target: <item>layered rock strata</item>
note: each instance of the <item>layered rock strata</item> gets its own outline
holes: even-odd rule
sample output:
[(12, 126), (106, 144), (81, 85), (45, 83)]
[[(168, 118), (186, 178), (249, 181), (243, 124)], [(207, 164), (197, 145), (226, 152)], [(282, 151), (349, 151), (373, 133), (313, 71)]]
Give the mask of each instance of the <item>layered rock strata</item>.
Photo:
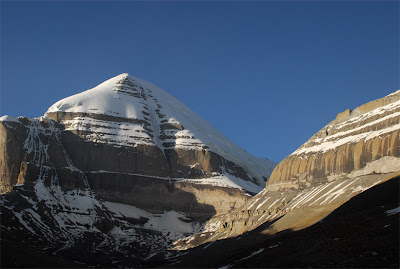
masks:
[(363, 168), (369, 163), (387, 156), (400, 157), (399, 133), (400, 129), (400, 92), (398, 91), (385, 97), (368, 103), (356, 108), (352, 111), (348, 109), (344, 112), (338, 114), (336, 119), (331, 122), (312, 137), (297, 150), (282, 161), (275, 169), (268, 183), (268, 189), (291, 188), (298, 188), (311, 185), (315, 182), (324, 182), (336, 177), (341, 177)]
[(265, 223), (269, 223), (268, 228), (263, 232), (273, 234), (283, 230), (304, 228), (316, 222), (356, 195), (374, 186), (399, 175), (400, 167), (400, 146), (399, 142), (400, 118), (400, 90), (385, 97), (361, 106), (352, 111), (348, 110), (338, 114), (337, 118), (322, 129), (297, 150), (277, 165), (264, 189), (245, 204), (229, 214), (213, 218), (208, 224), (210, 228), (206, 233), (195, 235), (176, 242), (176, 249), (183, 249), (200, 244), (238, 235), (256, 228)]

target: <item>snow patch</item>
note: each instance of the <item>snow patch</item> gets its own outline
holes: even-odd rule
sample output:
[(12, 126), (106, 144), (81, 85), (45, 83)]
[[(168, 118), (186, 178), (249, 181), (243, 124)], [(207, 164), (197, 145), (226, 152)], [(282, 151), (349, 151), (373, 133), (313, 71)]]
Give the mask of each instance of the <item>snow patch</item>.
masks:
[[(124, 217), (138, 219), (143, 218), (147, 219), (143, 227), (147, 229), (152, 230), (158, 231), (162, 233), (167, 237), (171, 239), (178, 239), (184, 237), (184, 235), (200, 232), (202, 227), (199, 223), (191, 221), (185, 214), (173, 211), (168, 211), (161, 214), (154, 214), (130, 205), (111, 202), (105, 201), (104, 205), (109, 210), (114, 213), (116, 217), (122, 218)], [(113, 232), (119, 234), (120, 232), (118, 229)]]
[(104, 204), (111, 212), (115, 213), (117, 217), (125, 217), (138, 219), (142, 217), (149, 217), (151, 214), (148, 212), (138, 208), (137, 207), (125, 204), (111, 202), (106, 201)]
[(226, 187), (242, 189), (246, 190), (253, 193), (258, 193), (264, 188), (250, 181), (247, 181), (227, 173), (223, 174), (225, 175), (221, 175), (210, 177), (211, 178), (191, 179), (177, 179), (175, 180), (180, 180), (197, 184), (214, 185), (212, 186)]
[(4, 121), (11, 122), (15, 122), (20, 123), (20, 121), (18, 120), (19, 119), (8, 115), (3, 115), (5, 116), (0, 117), (0, 121), (2, 122)]
[(399, 207), (389, 210), (385, 211), (385, 212), (388, 216), (400, 213), (400, 206), (397, 206)]
[(193, 233), (194, 231), (193, 227), (191, 222), (185, 222), (182, 220), (189, 220), (183, 213), (179, 213), (174, 211), (169, 211), (159, 215), (153, 215), (149, 222), (145, 224), (146, 228), (152, 229), (166, 233), (170, 232), (173, 233)]
[(224, 266), (217, 268), (220, 269), (228, 269), (232, 267), (234, 265), (227, 264), (229, 265), (224, 265)]
[(258, 250), (253, 252), (248, 256), (240, 259), (239, 261), (245, 260), (250, 258), (258, 254), (259, 254), (264, 251), (264, 248), (262, 248)]

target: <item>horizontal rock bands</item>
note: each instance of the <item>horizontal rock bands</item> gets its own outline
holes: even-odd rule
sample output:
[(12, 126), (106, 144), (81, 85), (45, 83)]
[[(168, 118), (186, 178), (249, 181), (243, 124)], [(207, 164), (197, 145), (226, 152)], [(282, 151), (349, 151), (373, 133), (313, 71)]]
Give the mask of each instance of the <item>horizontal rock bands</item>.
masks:
[(107, 115), (95, 113), (70, 112), (66, 112), (58, 111), (56, 112), (49, 112), (47, 113), (47, 117), (57, 122), (63, 122), (61, 121), (71, 120), (78, 117), (86, 117), (98, 120), (114, 122), (126, 122), (131, 123), (148, 125), (148, 122), (147, 122), (143, 120), (133, 118), (129, 118), (114, 116)]

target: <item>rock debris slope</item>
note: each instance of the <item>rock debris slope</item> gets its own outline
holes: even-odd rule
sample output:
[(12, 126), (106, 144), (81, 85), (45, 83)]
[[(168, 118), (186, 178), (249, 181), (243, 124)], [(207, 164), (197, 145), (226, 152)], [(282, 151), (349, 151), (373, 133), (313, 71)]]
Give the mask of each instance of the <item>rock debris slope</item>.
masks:
[[(4, 116), (0, 118), (0, 191), (2, 244), (9, 247), (1, 249), (21, 248), (17, 243), (23, 239), (22, 247), (33, 246), (32, 252), (42, 252), (91, 265), (97, 261), (99, 253), (107, 253), (99, 263), (104, 267), (114, 267), (120, 265), (138, 266), (151, 254), (167, 247), (172, 241), (205, 230), (204, 222), (213, 215), (225, 213), (244, 204), (254, 194), (262, 189), (275, 164), (267, 159), (256, 158), (238, 147), (179, 101), (151, 83), (125, 74), (121, 74), (87, 91), (61, 100), (50, 107), (43, 117), (33, 118)], [(79, 255), (83, 249), (86, 255)]]
[(301, 229), (313, 224), (356, 195), (391, 178), (400, 171), (400, 144), (399, 140), (400, 122), (400, 90), (387, 96), (360, 106), (352, 111), (348, 110), (338, 114), (337, 118), (323, 128), (298, 149), (277, 165), (267, 183), (266, 188), (234, 212), (212, 219), (209, 224), (213, 228), (202, 234), (192, 236), (176, 243), (176, 249), (183, 249), (203, 243), (239, 235), (252, 230), (267, 222), (271, 223), (264, 233), (273, 234), (286, 229)]

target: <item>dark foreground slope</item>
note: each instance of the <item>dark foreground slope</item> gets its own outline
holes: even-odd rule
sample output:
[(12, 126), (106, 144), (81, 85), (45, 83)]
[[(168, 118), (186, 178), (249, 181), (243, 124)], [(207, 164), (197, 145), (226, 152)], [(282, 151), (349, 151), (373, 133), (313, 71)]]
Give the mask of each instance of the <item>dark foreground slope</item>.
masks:
[(399, 207), (399, 187), (400, 177), (397, 176), (358, 195), (343, 205), (321, 221), (305, 229), (298, 231), (284, 231), (271, 236), (263, 233), (272, 223), (266, 223), (258, 228), (239, 237), (222, 240), (218, 241), (192, 249), (187, 254), (171, 260), (166, 264), (159, 266), (164, 267), (197, 268), (207, 267), (220, 268), (236, 268), (245, 267), (249, 268), (325, 267), (339, 267), (362, 268), (376, 267), (385, 268), (399, 268), (399, 213), (391, 214), (390, 210)]
[[(145, 267), (200, 268), (239, 268), (314, 267), (350, 267), (367, 268), (365, 267), (399, 268), (399, 214), (390, 214), (390, 210), (399, 207), (400, 176), (397, 176), (358, 195), (343, 205), (321, 221), (305, 229), (298, 231), (284, 231), (272, 236), (264, 233), (272, 223), (266, 223), (258, 228), (241, 236), (218, 241), (189, 250), (172, 253), (170, 260), (165, 260), (158, 254), (146, 262)], [(18, 241), (1, 237), (1, 268), (16, 267), (85, 267), (88, 265), (78, 263), (55, 256), (37, 252)], [(104, 257), (98, 256), (97, 261), (98, 267), (113, 267), (105, 261)]]

